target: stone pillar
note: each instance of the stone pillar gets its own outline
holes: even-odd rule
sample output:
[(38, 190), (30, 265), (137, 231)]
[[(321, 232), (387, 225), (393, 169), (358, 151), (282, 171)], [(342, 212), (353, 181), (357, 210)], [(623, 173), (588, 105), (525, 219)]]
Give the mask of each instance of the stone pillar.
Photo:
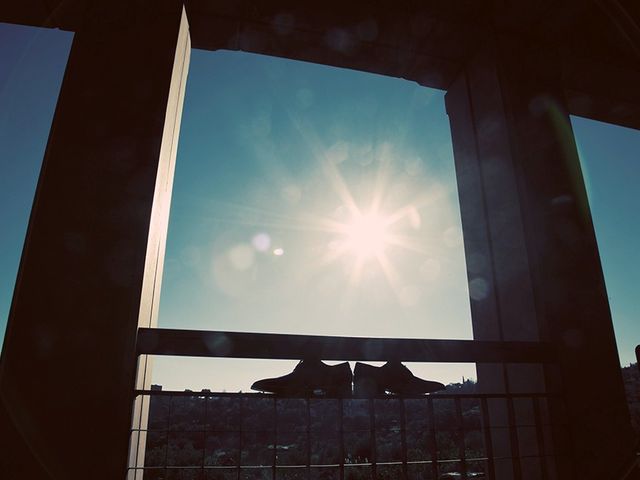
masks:
[[(610, 478), (619, 466), (632, 459), (633, 442), (604, 281), (574, 138), (557, 76), (560, 70), (552, 57), (539, 58), (534, 47), (496, 39), (471, 60), (447, 93), (446, 106), (450, 118), (459, 191), (471, 301), (474, 337), (480, 340), (543, 340), (553, 342), (559, 354), (558, 365), (478, 365), (479, 386), (492, 392), (557, 391), (560, 377), (566, 413), (561, 413), (561, 403), (545, 405), (553, 420), (566, 419), (568, 431), (545, 429), (545, 450), (560, 452), (559, 462), (539, 462), (538, 466), (526, 459), (496, 465), (496, 478), (572, 478), (589, 479)], [(532, 432), (519, 428), (509, 432), (509, 438), (494, 438), (494, 454), (544, 455), (530, 439)], [(507, 420), (508, 406), (495, 404), (491, 410), (493, 428)], [(516, 403), (511, 413), (517, 419), (531, 416), (531, 406)], [(516, 452), (509, 448), (515, 440)]]
[[(160, 2), (93, 2), (83, 14), (84, 20), (75, 35), (43, 163), (18, 276), (2, 354), (0, 376), (0, 426), (3, 478), (112, 479), (125, 478), (129, 448), (136, 369), (135, 343), (138, 326), (153, 326), (156, 319), (177, 143), (190, 49), (188, 27), (181, 1), (168, 0)], [(143, 415), (137, 407), (134, 425), (141, 425)], [(140, 386), (144, 386), (144, 376), (139, 376)]]

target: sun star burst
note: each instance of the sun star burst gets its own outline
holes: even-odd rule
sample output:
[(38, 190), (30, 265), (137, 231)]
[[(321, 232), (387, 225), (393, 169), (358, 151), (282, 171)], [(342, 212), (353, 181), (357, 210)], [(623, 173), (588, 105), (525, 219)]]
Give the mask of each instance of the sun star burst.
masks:
[(388, 243), (387, 219), (379, 214), (371, 213), (372, 214), (360, 215), (355, 216), (351, 222), (345, 226), (345, 247), (361, 259), (367, 259), (381, 255), (384, 251)]

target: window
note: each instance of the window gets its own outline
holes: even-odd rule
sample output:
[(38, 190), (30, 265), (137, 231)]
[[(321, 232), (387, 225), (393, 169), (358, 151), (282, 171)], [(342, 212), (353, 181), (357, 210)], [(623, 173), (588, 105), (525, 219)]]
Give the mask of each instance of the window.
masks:
[[(314, 64), (236, 52), (206, 52), (193, 50), (184, 108), (171, 211), (159, 319), (159, 327), (328, 335), (432, 338), (472, 338), (468, 292), (449, 125), (444, 109), (443, 94), (404, 80)], [(154, 383), (182, 385), (178, 368), (163, 368), (167, 363), (191, 361), (159, 358)], [(234, 361), (234, 375), (229, 374), (227, 388), (240, 389), (248, 383), (235, 380), (242, 364), (254, 380), (257, 368), (248, 361)], [(189, 371), (203, 371), (203, 387), (210, 388), (212, 368), (190, 366)], [(474, 374), (472, 366), (456, 370), (450, 380)], [(273, 372), (288, 371), (278, 364)], [(218, 367), (216, 376), (230, 368)]]
[(4, 338), (17, 272), (34, 195), (56, 103), (73, 36), (72, 32), (4, 24), (0, 24), (0, 114), (0, 224), (2, 232), (0, 238), (0, 339)]

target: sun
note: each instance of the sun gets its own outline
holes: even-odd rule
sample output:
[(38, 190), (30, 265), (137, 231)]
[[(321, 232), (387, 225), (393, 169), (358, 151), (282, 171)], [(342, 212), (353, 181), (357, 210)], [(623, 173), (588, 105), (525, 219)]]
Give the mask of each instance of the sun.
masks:
[(345, 238), (344, 240), (346, 249), (353, 253), (359, 258), (364, 260), (382, 255), (388, 243), (388, 234), (387, 230), (388, 222), (384, 216), (374, 213), (363, 215), (359, 214), (355, 216), (350, 223), (345, 225), (344, 230)]

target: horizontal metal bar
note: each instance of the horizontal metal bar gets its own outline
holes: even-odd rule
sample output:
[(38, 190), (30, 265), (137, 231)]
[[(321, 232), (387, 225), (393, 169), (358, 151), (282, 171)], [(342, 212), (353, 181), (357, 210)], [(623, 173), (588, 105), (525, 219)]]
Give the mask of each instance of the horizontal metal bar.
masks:
[(150, 328), (138, 328), (137, 354), (268, 359), (295, 359), (316, 358), (325, 360), (374, 361), (398, 360), (408, 362), (461, 362), (484, 363), (552, 363), (555, 358), (554, 350), (549, 344), (538, 342), (508, 342), (463, 340), (372, 338), (300, 335), (184, 330)]
[(519, 398), (562, 398), (559, 393), (469, 393), (465, 394), (449, 393), (434, 393), (427, 395), (406, 396), (386, 395), (381, 395), (370, 397), (349, 396), (345, 397), (317, 396), (310, 397), (306, 396), (295, 396), (291, 395), (283, 396), (277, 396), (272, 394), (243, 392), (244, 393), (219, 392), (155, 390), (135, 390), (135, 395), (191, 397), (219, 397), (242, 398), (262, 398), (282, 400), (291, 399), (332, 400), (342, 400), (370, 398), (385, 400), (392, 400), (405, 399), (405, 400), (434, 398), (439, 399), (496, 399)]
[[(271, 469), (272, 465), (241, 465), (227, 466), (215, 465), (193, 466), (182, 466), (169, 465), (165, 466), (157, 466), (131, 467), (126, 470), (131, 471), (137, 471), (178, 470), (234, 470), (243, 469), (247, 470), (254, 469)], [(298, 465), (277, 465), (274, 467), (278, 470), (313, 468), (321, 469), (328, 468), (336, 469), (340, 468), (340, 464), (302, 464)], [(434, 461), (428, 460), (422, 460), (408, 461), (407, 465), (422, 465), (460, 463), (461, 459), (455, 458)], [(343, 467), (348, 468), (369, 467), (373, 465), (370, 461), (361, 463), (345, 463)], [(522, 455), (518, 458), (534, 459), (547, 458), (558, 458), (558, 455)], [(387, 462), (375, 462), (379, 466), (401, 466), (403, 462), (395, 461)], [(473, 462), (488, 461), (487, 457), (468, 458), (467, 462)], [(513, 456), (502, 456), (493, 458), (497, 460), (514, 460)]]

